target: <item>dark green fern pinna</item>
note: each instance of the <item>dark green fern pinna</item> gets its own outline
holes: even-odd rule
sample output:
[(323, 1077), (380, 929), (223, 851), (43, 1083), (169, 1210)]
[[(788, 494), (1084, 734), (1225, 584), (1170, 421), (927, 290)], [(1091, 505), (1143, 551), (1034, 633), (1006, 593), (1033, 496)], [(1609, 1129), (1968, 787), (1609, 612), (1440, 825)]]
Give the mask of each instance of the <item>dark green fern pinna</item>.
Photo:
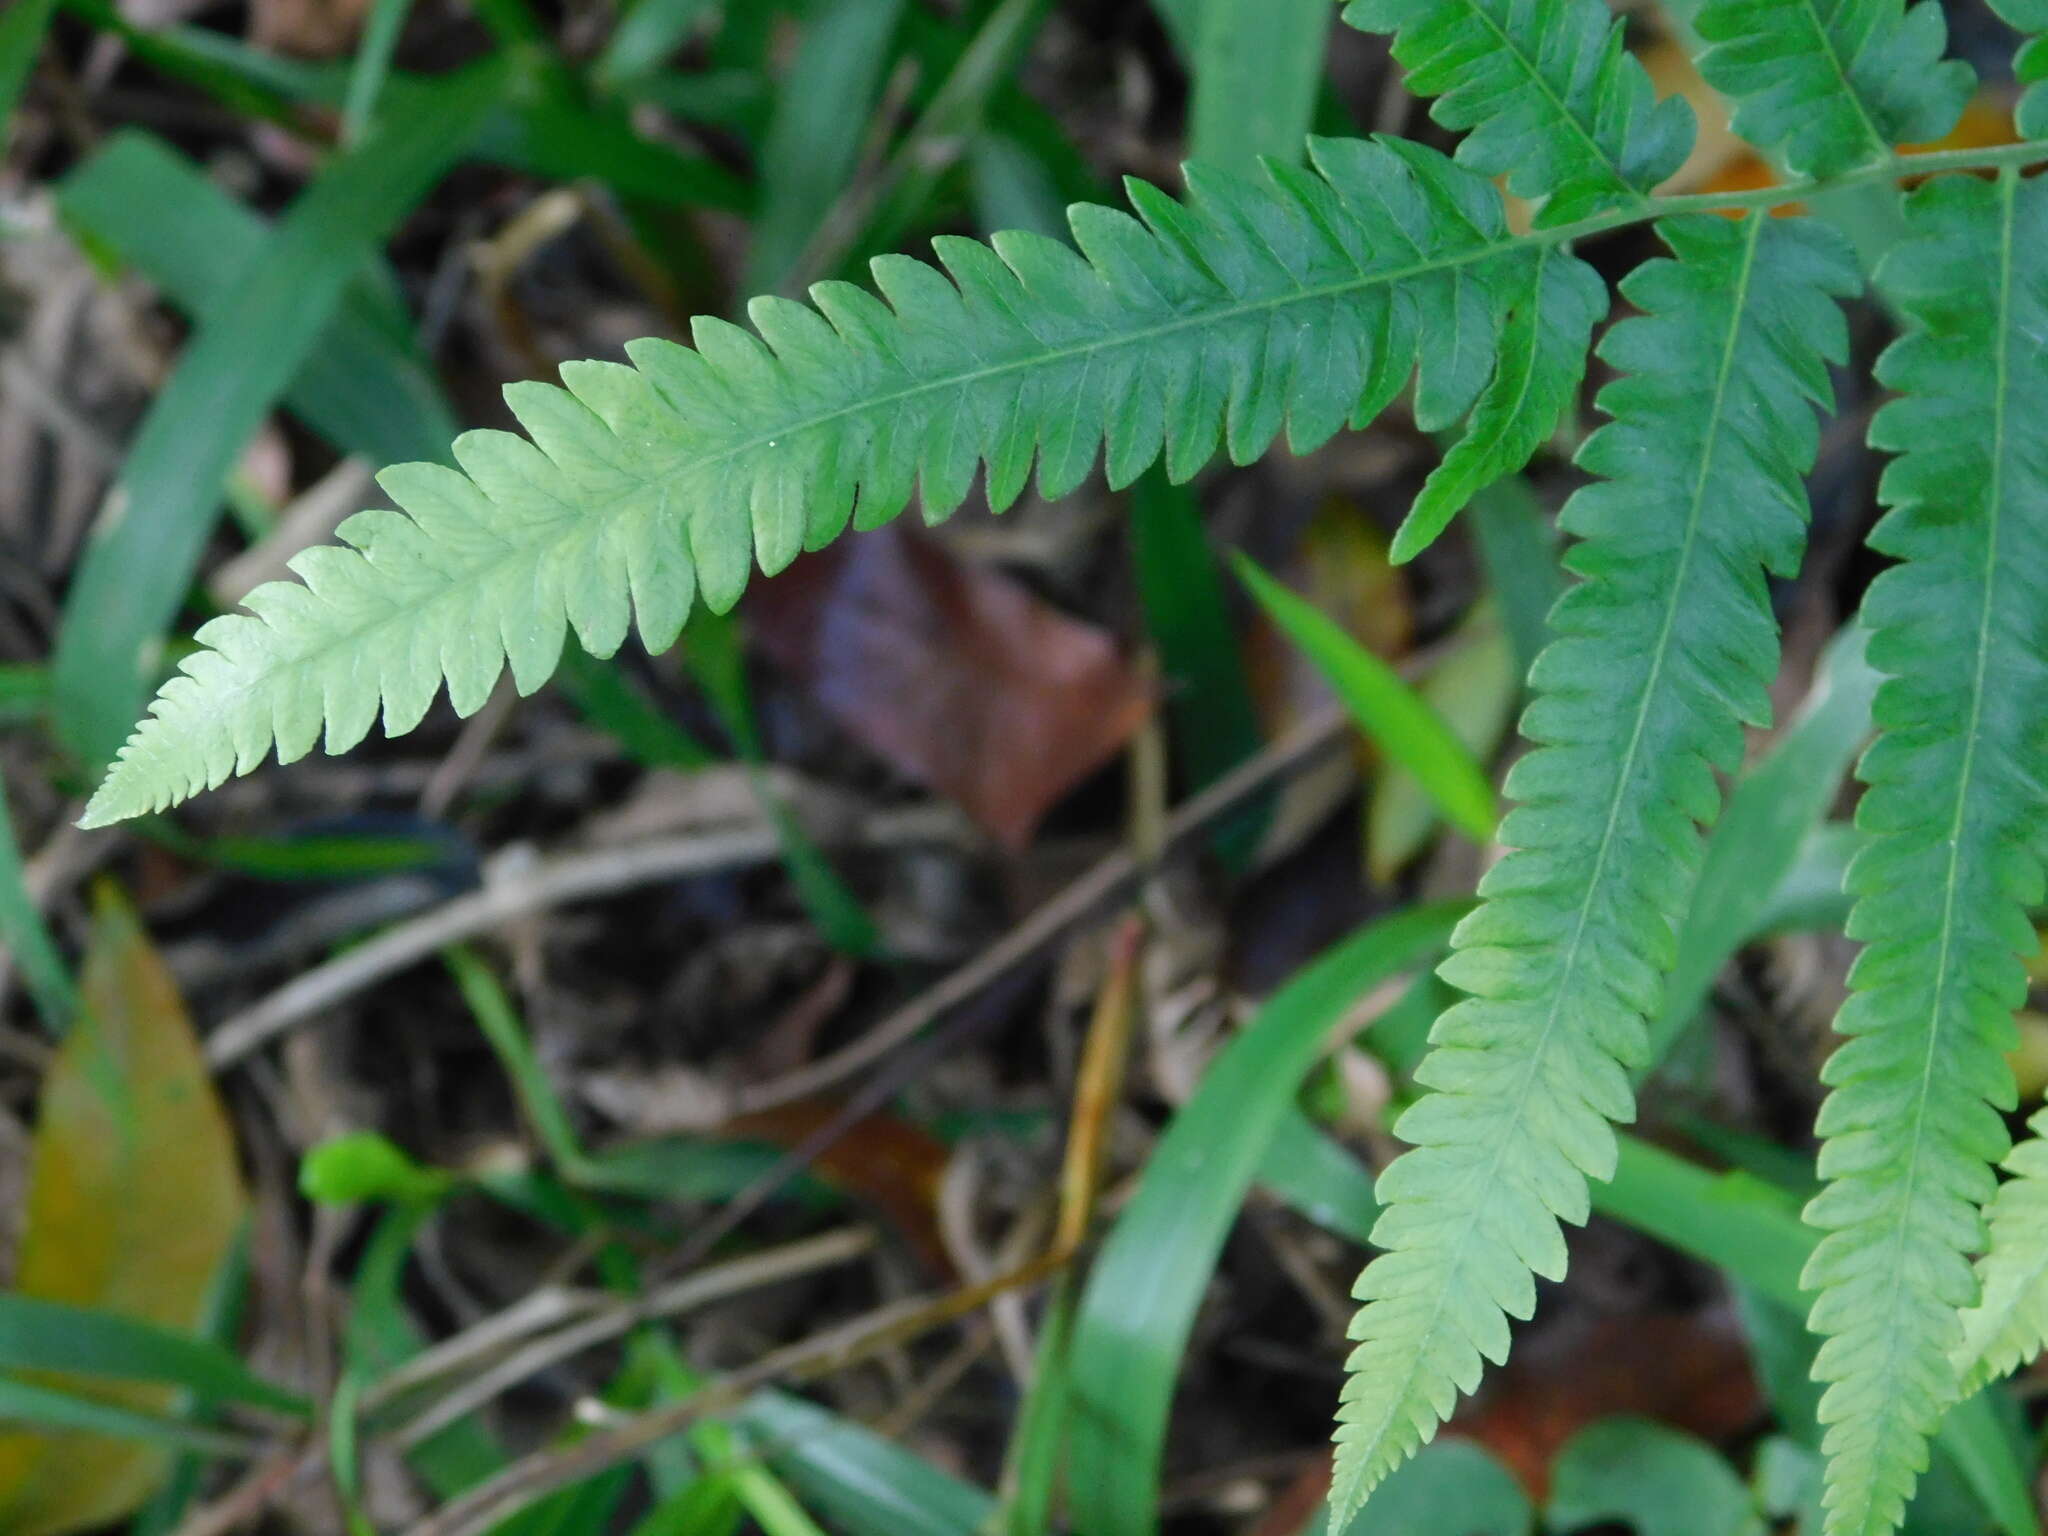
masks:
[[(528, 437), (478, 431), (454, 444), (459, 469), (404, 465), (382, 478), (399, 511), (364, 512), (201, 637), (91, 801), (89, 825), (159, 809), (259, 764), (413, 728), (444, 684), (458, 711), (476, 710), (506, 664), (522, 692), (550, 676), (568, 633), (608, 656), (635, 623), (649, 647), (672, 644), (694, 599), (727, 609), (750, 577), (906, 507), (942, 519), (981, 481), (990, 504), (1073, 491), (1099, 464), (1118, 487), (1161, 459), (1173, 479), (1364, 426), (1405, 389), (1424, 429), (1461, 432), (1399, 535), (1403, 558), (1427, 544), (1477, 489), (1523, 464), (1573, 403), (1610, 298), (1574, 243), (1652, 220), (1667, 253), (1630, 274), (1597, 351), (1612, 372), (1578, 463), (1591, 479), (1562, 512), (1576, 582), (1553, 613), (1495, 865), (1443, 971), (1467, 996), (1442, 1017), (1389, 1171), (1339, 1418), (1334, 1508), (1345, 1517), (1434, 1432), (1567, 1259), (1560, 1224), (1586, 1218), (1589, 1182), (1609, 1175), (1708, 824), (1778, 663), (1767, 578), (1799, 567), (1818, 426), (1862, 274), (1849, 248), (1817, 218), (1772, 216), (1769, 206), (1838, 186), (1903, 203), (1903, 234), (1873, 276), (1903, 332), (1881, 358), (1872, 444), (1890, 456), (1873, 548), (1894, 562), (1868, 592), (1879, 734), (1864, 760), (1850, 935), (1862, 943), (1821, 1118), (1823, 1188), (1806, 1217), (1823, 1234), (1806, 1275), (1825, 1391), (1828, 1536), (1881, 1536), (1897, 1527), (1943, 1410), (2040, 1347), (2048, 1327), (2048, 1148), (2028, 1141), (2006, 1158), (2010, 1044), (2048, 828), (2048, 189), (2048, 142), (1902, 158), (1899, 146), (1944, 135), (1974, 84), (1928, 0), (1709, 0), (1690, 18), (1704, 78), (1731, 100), (1735, 128), (1798, 182), (1767, 194), (1659, 196), (1693, 138), (1688, 109), (1657, 98), (1601, 0), (1360, 0), (1345, 19), (1381, 33), (1459, 144), (1454, 157), (1400, 139), (1314, 142), (1311, 172), (1276, 165), (1254, 180), (1190, 166), (1182, 199), (1133, 182), (1128, 210), (1073, 208), (1074, 248), (1029, 234), (937, 242), (939, 264), (877, 260), (872, 290), (835, 282), (750, 307), (751, 328), (700, 320), (689, 348), (658, 340), (508, 393)], [(2016, 65), (2023, 84), (2048, 73), (2048, 41), (2026, 37)], [(2002, 0), (2021, 33), (2048, 31), (2044, 0)], [(2018, 110), (2023, 133), (2048, 138), (2048, 103), (2034, 86)], [(1535, 209), (1527, 232), (1512, 229), (1493, 176)]]

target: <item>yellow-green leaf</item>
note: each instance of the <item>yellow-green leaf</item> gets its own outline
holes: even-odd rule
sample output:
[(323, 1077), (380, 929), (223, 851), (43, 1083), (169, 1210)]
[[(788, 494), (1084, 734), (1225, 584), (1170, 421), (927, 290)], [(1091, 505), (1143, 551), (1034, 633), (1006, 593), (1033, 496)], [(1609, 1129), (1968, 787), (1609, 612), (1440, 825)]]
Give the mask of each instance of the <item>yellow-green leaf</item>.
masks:
[[(177, 990), (127, 904), (109, 887), (101, 891), (82, 984), (83, 1010), (43, 1083), (16, 1291), (24, 1296), (94, 1308), (179, 1331), (198, 1324), (209, 1287), (243, 1220), (246, 1201), (231, 1134)], [(49, 1433), (0, 1431), (0, 1529), (12, 1536), (53, 1536), (110, 1523), (138, 1507), (163, 1474), (170, 1453), (159, 1445), (75, 1432)], [(23, 1379), (123, 1408), (160, 1415), (173, 1407), (174, 1388), (38, 1372)]]

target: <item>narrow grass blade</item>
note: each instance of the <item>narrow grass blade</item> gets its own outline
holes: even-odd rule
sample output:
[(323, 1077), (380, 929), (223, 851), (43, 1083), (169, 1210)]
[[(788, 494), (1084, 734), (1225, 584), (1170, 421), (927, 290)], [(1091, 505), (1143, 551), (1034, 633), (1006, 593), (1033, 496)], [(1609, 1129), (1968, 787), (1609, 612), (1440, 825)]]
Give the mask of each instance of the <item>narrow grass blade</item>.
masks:
[(609, 89), (642, 78), (659, 68), (689, 35), (701, 19), (714, 9), (714, 0), (637, 0), (622, 16), (598, 60), (594, 73), (596, 81)]
[(0, 1292), (0, 1370), (50, 1370), (176, 1385), (202, 1397), (257, 1405), (302, 1418), (311, 1414), (304, 1399), (255, 1375), (225, 1348), (195, 1336), (175, 1333), (118, 1313)]
[(821, 223), (854, 174), (902, 10), (902, 0), (829, 0), (813, 18), (780, 90), (761, 158), (761, 202), (747, 263), (745, 286), (750, 293), (779, 289), (802, 260)]
[(54, 667), (56, 724), (66, 745), (91, 769), (111, 761), (142, 707), (156, 641), (175, 615), (218, 513), (221, 486), (246, 442), (316, 342), (350, 280), (385, 236), (465, 148), (504, 90), (501, 67), (476, 66), (402, 112), (395, 109), (362, 145), (332, 162), (285, 218), (262, 261), (204, 323), (149, 412), (117, 483), (109, 513), (72, 580), (59, 632)]
[(39, 1431), (83, 1434), (121, 1441), (135, 1441), (214, 1457), (245, 1458), (255, 1454), (256, 1443), (246, 1437), (107, 1402), (0, 1376), (0, 1423)]
[(77, 989), (40, 912), (25, 886), (25, 871), (9, 813), (4, 781), (0, 781), (0, 943), (18, 968), (47, 1030), (60, 1036), (70, 1027), (79, 1007)]
[(1252, 1023), (1211, 1063), (1196, 1092), (1173, 1119), (1095, 1262), (1080, 1304), (1072, 1347), (1071, 1513), (1076, 1528), (1097, 1536), (1140, 1536), (1153, 1530), (1167, 1417), (1182, 1352), (1222, 1244), (1274, 1134), (1292, 1104), (1302, 1079), (1347, 1015), (1372, 988), (1437, 952), (1467, 905), (1460, 903), (1417, 908), (1372, 923), (1319, 959), (1266, 1003)]
[(1775, 896), (1798, 861), (1807, 838), (1839, 792), (1844, 777), (1871, 731), (1871, 707), (1879, 677), (1865, 658), (1868, 631), (1854, 623), (1831, 645), (1800, 715), (1766, 757), (1737, 783), (1712, 831), (1688, 911), (1680, 928), (1677, 960), (1666, 985), (1664, 1009), (1652, 1023), (1650, 1061), (1660, 1060), (1699, 1011), (1714, 978), (1736, 949), (1756, 933)]
[(353, 145), (361, 141), (372, 120), (400, 36), (411, 12), (412, 0), (374, 0), (351, 71), (343, 109), (341, 136), (344, 145)]
[(1493, 787), (1467, 749), (1436, 714), (1386, 664), (1346, 634), (1336, 623), (1240, 553), (1232, 557), (1237, 574), (1273, 622), (1300, 648), (1342, 700), (1364, 732), (1386, 755), (1409, 770), (1464, 833), (1483, 843), (1491, 838), (1498, 813)]

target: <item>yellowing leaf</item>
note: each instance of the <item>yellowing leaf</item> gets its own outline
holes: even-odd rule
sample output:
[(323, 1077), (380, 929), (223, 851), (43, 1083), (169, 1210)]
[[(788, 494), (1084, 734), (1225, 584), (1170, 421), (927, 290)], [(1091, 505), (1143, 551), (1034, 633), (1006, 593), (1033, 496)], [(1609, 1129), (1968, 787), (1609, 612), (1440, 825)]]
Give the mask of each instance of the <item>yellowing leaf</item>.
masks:
[[(173, 1329), (190, 1330), (199, 1322), (209, 1287), (243, 1220), (246, 1200), (230, 1131), (180, 997), (129, 907), (107, 886), (100, 896), (82, 983), (83, 1011), (45, 1079), (34, 1141), (30, 1193), (15, 1289), (25, 1296), (97, 1308)], [(163, 1475), (168, 1453), (162, 1448), (85, 1433), (0, 1432), (0, 1530), (11, 1536), (53, 1536), (106, 1524), (136, 1509)], [(172, 1405), (173, 1388), (37, 1373), (33, 1381), (128, 1408), (160, 1413)]]

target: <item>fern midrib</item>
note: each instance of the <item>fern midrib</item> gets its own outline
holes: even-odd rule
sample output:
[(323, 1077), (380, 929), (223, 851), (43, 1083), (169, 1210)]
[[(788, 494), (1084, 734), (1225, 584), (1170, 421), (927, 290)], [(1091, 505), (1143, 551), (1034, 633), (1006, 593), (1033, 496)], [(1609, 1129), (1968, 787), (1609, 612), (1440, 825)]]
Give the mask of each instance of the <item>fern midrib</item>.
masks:
[[(1468, 7), (1494, 36), (1496, 48), (1514, 58), (1560, 118), (1567, 122), (1594, 159), (1609, 175), (1615, 188), (1637, 205), (1644, 201), (1644, 194), (1629, 183), (1618, 162), (1612, 158), (1567, 103), (1552, 87), (1540, 69), (1540, 60), (1531, 57), (1523, 48), (1518, 38), (1501, 27), (1478, 0), (1465, 0)], [(1597, 94), (1598, 71), (1596, 66), (1594, 88)]]
[[(1906, 1178), (1891, 1239), (1891, 1282), (1884, 1310), (1886, 1343), (1882, 1381), (1894, 1380), (1903, 1332), (1898, 1323), (1910, 1213), (1922, 1163), (1934, 1066), (1945, 1035), (1946, 1003), (1954, 978), (1955, 919), (1961, 863), (1961, 837), (1974, 778), (1992, 638), (2002, 505), (2009, 368), (2009, 308), (2011, 296), (2015, 171), (2001, 174), (2000, 275), (1995, 323), (1991, 463), (1985, 499), (1987, 526), (1981, 570), (1983, 593), (1962, 764), (1948, 834), (1949, 853), (1927, 1042), (1911, 1122)], [(1888, 1430), (1899, 1418), (1900, 1393), (1884, 1392), (1879, 1425)]]
[(1887, 153), (1890, 147), (1885, 135), (1879, 130), (1851, 76), (1854, 59), (1845, 60), (1838, 50), (1833, 30), (1818, 8), (1815, 0), (1799, 0), (1813, 23), (1821, 43), (1821, 50), (1836, 76), (1842, 92), (1854, 106), (1872, 153), (1863, 157), (1866, 162)]
[[(1629, 785), (1640, 753), (1650, 711), (1668, 661), (1671, 639), (1700, 533), (1705, 496), (1722, 428), (1723, 406), (1741, 334), (1755, 255), (1765, 218), (1755, 214), (1748, 220), (1749, 230), (1728, 333), (1715, 382), (1710, 421), (1687, 514), (1686, 534), (1628, 743), (1616, 779), (1603, 832), (1573, 926), (1548, 1015), (1517, 1092), (1506, 1132), (1497, 1139), (1482, 1182), (1489, 1185), (1496, 1180), (1508, 1145), (1523, 1121), (1539, 1067), (1554, 1037), (1579, 964), (1594, 897), (1601, 888)], [(1424, 1359), (1429, 1358), (1451, 1286), (1440, 1288), (1418, 1345), (1408, 1352), (1409, 1365), (1368, 1445), (1376, 1449), (1406, 1399)], [(1463, 1222), (1452, 1256), (1451, 1273), (1460, 1272), (1478, 1222), (1474, 1213)]]

